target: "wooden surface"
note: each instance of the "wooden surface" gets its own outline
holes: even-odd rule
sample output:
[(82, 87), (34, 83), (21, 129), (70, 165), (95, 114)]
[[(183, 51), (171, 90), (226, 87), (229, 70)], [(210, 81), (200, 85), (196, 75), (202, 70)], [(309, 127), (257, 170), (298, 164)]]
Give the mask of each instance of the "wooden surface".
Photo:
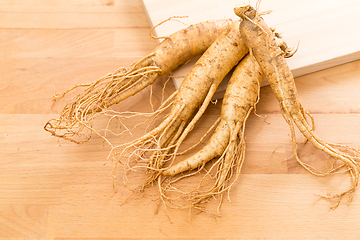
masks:
[[(260, 11), (266, 11), (271, 10), (273, 13), (263, 16), (269, 26), (276, 28), (276, 31), (282, 34), (283, 38), (289, 47), (294, 47), (299, 46), (296, 57), (288, 59), (288, 63), (295, 77), (321, 70), (354, 60), (360, 59), (360, 31), (354, 31), (360, 21), (360, 16), (358, 12), (360, 8), (360, 1), (356, 0), (294, 0), (285, 2), (282, 0), (263, 0), (260, 5)], [(155, 25), (163, 20), (173, 16), (188, 16), (177, 21), (170, 21), (156, 28), (154, 31), (158, 36), (166, 36), (188, 25), (211, 19), (216, 19), (227, 18), (238, 19), (233, 10), (234, 6), (240, 5), (242, 2), (237, 0), (199, 0), (195, 1), (191, 0), (143, 0), (144, 6), (151, 25)], [(184, 77), (190, 70), (195, 61), (183, 66), (173, 73), (172, 72), (174, 84), (178, 89)], [(223, 84), (218, 88), (217, 95), (222, 96), (226, 88), (226, 84)], [(257, 0), (244, 1), (256, 5)], [(263, 81), (263, 85), (268, 85), (267, 81)]]
[[(91, 82), (121, 66), (125, 67), (144, 56), (156, 46), (157, 42), (149, 37), (150, 26), (140, 0), (56, 0), (20, 1), (4, 0), (0, 7), (0, 165), (0, 239), (27, 239), (144, 239), (148, 238), (227, 239), (357, 239), (360, 233), (360, 188), (354, 193), (352, 202), (348, 203), (344, 200), (336, 210), (330, 210), (331, 203), (319, 198), (319, 194), (333, 193), (346, 186), (349, 178), (346, 173), (323, 178), (312, 176), (301, 168), (292, 158), (289, 130), (279, 111), (278, 103), (269, 87), (263, 87), (257, 111), (259, 115), (267, 116), (265, 120), (254, 115), (250, 116), (246, 129), (247, 156), (239, 179), (231, 191), (231, 202), (225, 200), (221, 210), (222, 218), (216, 218), (204, 213), (189, 216), (188, 211), (167, 209), (161, 205), (157, 214), (157, 188), (149, 188), (141, 195), (136, 195), (125, 204), (121, 205), (131, 194), (122, 184), (121, 171), (117, 172), (118, 179), (112, 187), (112, 162), (104, 165), (109, 149), (99, 138), (93, 137), (90, 142), (80, 146), (64, 141), (59, 141), (43, 130), (44, 124), (60, 110), (63, 103), (52, 105), (52, 97), (55, 92), (62, 92), (76, 84)], [(360, 60), (300, 77), (296, 79), (299, 95), (305, 108), (313, 114), (316, 122), (316, 132), (326, 141), (360, 147)], [(209, 108), (186, 142), (189, 146), (198, 139), (200, 133), (217, 118), (221, 101)], [(149, 96), (150, 89), (146, 90), (117, 108), (125, 110), (150, 111)], [(327, 157), (309, 145), (299, 147), (300, 156), (306, 161), (322, 166)], [(158, 106), (164, 78), (157, 81), (154, 87), (153, 103)], [(134, 181), (139, 180), (143, 173), (139, 171), (128, 177)], [(134, 131), (135, 136), (143, 133), (146, 126), (142, 125)], [(169, 95), (175, 88), (169, 83), (164, 91)], [(129, 141), (132, 136), (124, 135), (121, 141)]]

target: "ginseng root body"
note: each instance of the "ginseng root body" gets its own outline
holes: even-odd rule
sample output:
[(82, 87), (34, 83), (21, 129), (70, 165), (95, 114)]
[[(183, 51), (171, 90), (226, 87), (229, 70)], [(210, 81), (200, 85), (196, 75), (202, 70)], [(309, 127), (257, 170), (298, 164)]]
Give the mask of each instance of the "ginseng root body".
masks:
[(83, 143), (88, 141), (94, 131), (92, 124), (93, 120), (99, 116), (111, 106), (120, 102), (138, 93), (151, 84), (161, 76), (165, 75), (194, 57), (204, 53), (207, 49), (223, 31), (227, 30), (233, 21), (228, 18), (223, 20), (207, 21), (192, 25), (173, 34), (167, 37), (149, 54), (139, 61), (134, 63), (128, 68), (121, 67), (113, 73), (108, 74), (93, 83), (78, 85), (68, 91), (69, 92), (78, 87), (85, 87), (85, 89), (66, 105), (60, 114), (59, 118), (48, 121), (44, 128), (55, 136), (78, 143)]
[[(318, 176), (325, 176), (343, 169), (350, 172), (352, 183), (349, 189), (329, 197), (341, 199), (346, 194), (351, 194), (355, 189), (359, 181), (359, 166), (356, 156), (352, 156), (334, 147), (335, 144), (325, 143), (314, 131), (313, 120), (310, 113), (304, 109), (299, 99), (294, 80), (291, 71), (284, 58), (284, 53), (281, 51), (273, 33), (269, 28), (256, 10), (248, 4), (234, 9), (235, 13), (242, 18), (240, 29), (241, 35), (249, 48), (250, 52), (260, 64), (261, 68), (278, 100), (284, 117), (290, 127), (293, 146), (293, 152), (295, 157), (300, 164), (311, 173)], [(335, 166), (327, 172), (321, 172), (299, 159), (297, 152), (297, 145), (295, 137), (295, 133), (294, 124), (309, 142), (335, 159), (342, 161), (343, 165), (339, 166)], [(307, 117), (312, 119), (312, 124), (308, 124)]]
[[(199, 185), (194, 189), (186, 193), (181, 190), (181, 199), (186, 199), (188, 203), (183, 205), (185, 207), (194, 207), (198, 208), (209, 198), (223, 193), (229, 190), (236, 180), (239, 174), (245, 158), (245, 122), (254, 108), (259, 98), (260, 87), (263, 79), (260, 68), (250, 55), (246, 55), (236, 67), (229, 81), (222, 103), (220, 120), (218, 125), (207, 144), (195, 154), (180, 162), (171, 166), (161, 173), (165, 176), (174, 176), (180, 173), (186, 174), (182, 175), (173, 181), (174, 183), (183, 178), (194, 175), (193, 171), (187, 174), (183, 172), (197, 168), (199, 173), (204, 167), (207, 162), (212, 161), (212, 165), (201, 179)], [(167, 189), (171, 189), (172, 182), (163, 187), (160, 180), (159, 185), (164, 201), (175, 202), (175, 198), (167, 195)], [(205, 188), (202, 185), (209, 182), (214, 182)], [(215, 177), (210, 176), (214, 169), (216, 172)]]
[[(172, 161), (176, 155), (180, 145), (202, 115), (210, 102), (218, 86), (223, 79), (240, 60), (248, 53), (248, 49), (240, 37), (239, 28), (239, 21), (235, 21), (231, 26), (228, 31), (223, 32), (199, 59), (185, 78), (180, 87), (173, 102), (171, 111), (162, 123), (150, 132), (128, 144), (128, 145), (119, 155), (120, 159), (124, 157), (126, 153), (133, 149), (132, 155), (139, 156), (144, 154), (140, 152), (147, 152), (151, 149), (152, 154), (149, 160), (148, 167), (150, 175), (149, 182), (155, 180), (161, 173), (165, 161)], [(144, 145), (148, 145), (148, 149), (144, 149)]]
[[(191, 206), (198, 208), (211, 197), (221, 195), (220, 199), (222, 199), (222, 194), (230, 189), (237, 179), (245, 158), (245, 124), (247, 119), (259, 100), (260, 88), (263, 79), (263, 75), (260, 67), (257, 61), (248, 53), (240, 62), (233, 71), (224, 96), (221, 108), (221, 116), (215, 123), (217, 127), (206, 145), (200, 150), (191, 156), (167, 168), (162, 173), (165, 178), (172, 177), (180, 173), (184, 173), (177, 177), (164, 187), (159, 180), (159, 187), (164, 200), (172, 200), (169, 202), (175, 202), (174, 198), (166, 195), (168, 189), (170, 189), (174, 182), (178, 183), (182, 179), (196, 175), (206, 168), (206, 172), (195, 189), (182, 195), (182, 199), (186, 198)], [(282, 51), (284, 51), (286, 58), (291, 57), (293, 54), (278, 34), (276, 39), (280, 44)], [(204, 184), (208, 186), (204, 190)], [(204, 166), (209, 162), (208, 167)], [(186, 172), (190, 170), (195, 171)], [(207, 184), (210, 182), (214, 184)]]

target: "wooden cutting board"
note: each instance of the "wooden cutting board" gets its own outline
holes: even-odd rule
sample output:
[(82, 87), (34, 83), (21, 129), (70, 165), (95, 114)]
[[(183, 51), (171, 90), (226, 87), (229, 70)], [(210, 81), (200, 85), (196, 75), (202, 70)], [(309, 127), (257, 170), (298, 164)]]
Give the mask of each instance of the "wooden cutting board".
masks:
[[(360, 0), (293, 0), (289, 1), (277, 0), (263, 0), (260, 5), (260, 10), (265, 11), (272, 10), (272, 13), (263, 17), (269, 26), (276, 28), (277, 32), (282, 34), (289, 47), (294, 47), (299, 46), (298, 51), (292, 58), (288, 59), (288, 63), (295, 77), (321, 70), (358, 59), (360, 59), (360, 33), (359, 29), (360, 17)], [(237, 16), (233, 12), (233, 8), (243, 2), (236, 0), (224, 0), (220, 1), (214, 0), (143, 0), (144, 7), (146, 11), (151, 25), (153, 26), (170, 17), (175, 16), (189, 16), (186, 18), (182, 18), (175, 21), (169, 21), (156, 28), (153, 32), (158, 36), (167, 36), (191, 24), (212, 19), (230, 18), (237, 19)], [(180, 86), (184, 76), (189, 72), (196, 59), (172, 73), (176, 89)], [(222, 97), (229, 75), (219, 87), (216, 98)], [(255, 7), (256, 1), (252, 0), (249, 2)], [(264, 85), (268, 84), (265, 80)]]

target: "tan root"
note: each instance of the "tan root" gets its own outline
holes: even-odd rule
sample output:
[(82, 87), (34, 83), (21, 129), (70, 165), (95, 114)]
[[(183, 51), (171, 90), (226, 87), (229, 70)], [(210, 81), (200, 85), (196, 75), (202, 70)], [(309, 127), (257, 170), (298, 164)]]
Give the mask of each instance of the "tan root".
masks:
[(228, 19), (208, 21), (192, 25), (173, 34), (167, 37), (149, 54), (142, 59), (134, 63), (128, 68), (120, 68), (113, 73), (108, 74), (93, 83), (77, 85), (61, 95), (56, 95), (55, 100), (61, 98), (70, 92), (80, 87), (86, 88), (81, 92), (66, 105), (60, 114), (58, 118), (49, 120), (44, 127), (46, 131), (48, 131), (54, 136), (74, 142), (79, 143), (87, 142), (91, 138), (91, 134), (94, 133), (93, 123), (94, 119), (104, 114), (111, 106), (120, 102), (138, 93), (148, 86), (152, 85), (156, 79), (168, 73), (196, 56), (203, 53), (215, 40), (218, 36), (232, 24), (232, 20)]
[[(311, 116), (302, 106), (298, 97), (294, 80), (290, 70), (284, 58), (284, 53), (282, 53), (274, 34), (269, 28), (254, 8), (248, 5), (233, 9), (235, 13), (243, 19), (240, 25), (240, 32), (252, 54), (260, 64), (261, 68), (268, 80), (279, 102), (284, 117), (290, 128), (294, 155), (297, 161), (308, 171), (312, 174), (318, 176), (324, 176), (339, 172), (348, 171), (351, 177), (351, 185), (348, 189), (337, 194), (326, 196), (325, 197), (331, 199), (337, 198), (339, 200), (335, 207), (337, 206), (343, 196), (352, 194), (355, 190), (359, 182), (359, 175), (360, 167), (357, 155), (353, 156), (341, 150), (334, 148), (335, 144), (330, 144), (322, 140), (319, 136), (315, 134), (313, 120)], [(308, 141), (316, 147), (335, 159), (340, 160), (343, 164), (339, 166), (334, 166), (326, 172), (322, 172), (307, 164), (298, 157), (294, 124)], [(312, 125), (309, 124), (306, 118), (307, 116), (311, 117)]]

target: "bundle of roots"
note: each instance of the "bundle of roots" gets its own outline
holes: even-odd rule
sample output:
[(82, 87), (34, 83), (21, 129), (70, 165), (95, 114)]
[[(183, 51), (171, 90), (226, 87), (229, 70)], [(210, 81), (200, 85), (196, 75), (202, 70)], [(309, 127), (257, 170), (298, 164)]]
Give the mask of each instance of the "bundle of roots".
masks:
[[(280, 35), (266, 25), (258, 10), (249, 5), (244, 5), (233, 9), (241, 19), (237, 21), (230, 20), (210, 21), (190, 26), (168, 37), (151, 53), (128, 68), (120, 68), (113, 73), (105, 76), (93, 83), (75, 86), (65, 94), (79, 87), (86, 88), (66, 105), (57, 119), (52, 119), (46, 123), (45, 129), (55, 136), (77, 143), (83, 143), (89, 140), (91, 133), (95, 133), (109, 143), (111, 149), (108, 159), (114, 159), (113, 175), (116, 179), (116, 170), (119, 164), (124, 167), (124, 182), (126, 186), (128, 173), (140, 168), (146, 169), (147, 178), (135, 188), (142, 190), (147, 186), (154, 185), (158, 187), (160, 200), (167, 206), (175, 208), (184, 208), (204, 210), (205, 203), (218, 196), (220, 208), (224, 194), (229, 192), (238, 178), (245, 159), (245, 124), (252, 111), (256, 114), (256, 105), (259, 101), (261, 81), (266, 77), (278, 101), (284, 118), (290, 128), (293, 153), (298, 163), (313, 175), (322, 176), (346, 171), (351, 175), (351, 188), (325, 198), (338, 200), (337, 205), (343, 196), (352, 194), (358, 185), (360, 172), (358, 150), (351, 147), (328, 143), (315, 134), (314, 120), (310, 113), (303, 108), (299, 99), (294, 80), (285, 58), (290, 57), (296, 52), (288, 48)], [(140, 92), (161, 76), (165, 75), (197, 55), (201, 56), (186, 77), (179, 88), (156, 109), (149, 113), (117, 112), (111, 110), (111, 106)], [(115, 118), (122, 119), (145, 116), (153, 120), (167, 114), (157, 126), (143, 135), (129, 142), (118, 145), (112, 144), (108, 138), (93, 127), (93, 120), (100, 116), (105, 115), (110, 116), (110, 121)], [(227, 74), (231, 75), (222, 103), (220, 116), (199, 141), (185, 151), (181, 151), (180, 147), (208, 107), (218, 86)], [(342, 164), (334, 166), (325, 173), (299, 159), (295, 131), (295, 126), (302, 133), (306, 140)], [(211, 134), (208, 141), (200, 150), (179, 162), (177, 157), (195, 149)], [(190, 179), (196, 179), (191, 188), (185, 183)]]

